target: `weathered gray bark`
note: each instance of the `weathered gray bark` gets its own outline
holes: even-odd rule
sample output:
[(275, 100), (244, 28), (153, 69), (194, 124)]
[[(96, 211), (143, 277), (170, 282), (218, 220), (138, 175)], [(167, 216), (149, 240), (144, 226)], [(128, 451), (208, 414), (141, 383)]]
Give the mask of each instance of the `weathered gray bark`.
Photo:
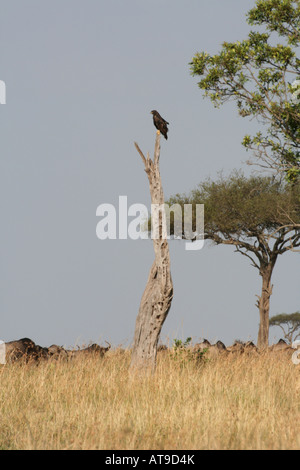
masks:
[(257, 345), (258, 349), (266, 349), (269, 344), (269, 319), (270, 303), (270, 299), (272, 292), (273, 287), (271, 283), (271, 279), (274, 266), (271, 262), (270, 264), (260, 269), (260, 273), (262, 277), (262, 291), (261, 295), (258, 299), (257, 306), (259, 310), (260, 319), (258, 337)]
[(165, 216), (164, 207), (164, 197), (159, 168), (160, 148), (160, 133), (157, 131), (155, 144), (154, 159), (150, 159), (149, 153), (145, 159), (145, 157), (137, 144), (135, 145), (144, 163), (149, 182), (152, 207), (155, 205), (161, 208), (158, 220), (158, 236), (153, 241), (155, 255), (155, 259), (150, 271), (146, 287), (142, 297), (136, 322), (133, 348), (130, 369), (137, 369), (145, 371), (154, 371), (156, 364), (157, 345), (162, 327), (170, 308), (173, 295), (173, 287), (170, 270), (170, 263), (169, 248), (167, 239), (163, 229), (163, 225)]

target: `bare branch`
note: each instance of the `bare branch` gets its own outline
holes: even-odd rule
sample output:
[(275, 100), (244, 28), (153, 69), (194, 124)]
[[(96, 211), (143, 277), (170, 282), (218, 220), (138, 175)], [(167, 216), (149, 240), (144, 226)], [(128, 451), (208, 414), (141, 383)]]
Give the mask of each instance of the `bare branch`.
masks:
[(147, 162), (145, 157), (143, 153), (136, 142), (134, 142), (134, 144), (143, 161), (145, 166), (146, 166), (146, 164)]

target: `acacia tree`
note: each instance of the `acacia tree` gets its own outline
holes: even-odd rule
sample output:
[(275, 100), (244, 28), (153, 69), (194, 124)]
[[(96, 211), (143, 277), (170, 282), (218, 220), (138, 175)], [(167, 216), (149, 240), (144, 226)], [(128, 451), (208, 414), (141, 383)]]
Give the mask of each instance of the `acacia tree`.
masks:
[(272, 275), (278, 256), (288, 251), (297, 249), (300, 245), (300, 225), (290, 224), (291, 219), (299, 224), (300, 220), (300, 184), (289, 187), (277, 181), (273, 178), (253, 176), (248, 179), (240, 173), (235, 173), (226, 179), (221, 177), (217, 182), (206, 181), (188, 195), (177, 195), (168, 200), (169, 204), (180, 204), (183, 208), (185, 204), (192, 204), (195, 210), (196, 204), (204, 204), (205, 212), (204, 237), (211, 240), (217, 245), (233, 245), (236, 251), (249, 259), (254, 267), (257, 268), (262, 279), (262, 288), (257, 302), (260, 318), (258, 338), (257, 344), (259, 348), (268, 347), (270, 298), (272, 291)]
[[(253, 150), (256, 161), (261, 167), (272, 169), (285, 174), (288, 181), (294, 182), (300, 175), (300, 61), (298, 57), (300, 41), (300, 0), (256, 0), (256, 6), (247, 14), (247, 22), (251, 25), (263, 26), (265, 32), (251, 31), (246, 41), (224, 42), (221, 51), (215, 55), (204, 52), (196, 53), (190, 65), (192, 75), (202, 77), (198, 85), (217, 107), (231, 99), (236, 102), (240, 116), (245, 117), (256, 118), (263, 127), (255, 136), (246, 135), (242, 141), (247, 150)], [(274, 45), (279, 36), (281, 43)]]
[(300, 331), (300, 313), (299, 311), (292, 314), (279, 314), (270, 318), (270, 326), (277, 326), (281, 328), (283, 332), (285, 339), (291, 344), (295, 340), (300, 337), (300, 332), (298, 333), (296, 332)]

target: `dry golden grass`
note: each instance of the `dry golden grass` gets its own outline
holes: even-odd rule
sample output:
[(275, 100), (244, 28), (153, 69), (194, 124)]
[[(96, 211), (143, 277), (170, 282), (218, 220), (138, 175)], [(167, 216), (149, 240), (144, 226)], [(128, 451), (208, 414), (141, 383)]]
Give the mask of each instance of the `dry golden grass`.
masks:
[(57, 361), (43, 363), (38, 366), (17, 364), (4, 366), (0, 370), (0, 449), (149, 449), (153, 450), (204, 449), (300, 449), (299, 423), (300, 419), (300, 370), (289, 358), (281, 354), (249, 357), (237, 356), (222, 357), (199, 365), (187, 358), (175, 360), (173, 356), (165, 352), (159, 354), (157, 369), (154, 377), (134, 377), (128, 373), (129, 353), (121, 354), (113, 350), (104, 358), (79, 358), (69, 362)]

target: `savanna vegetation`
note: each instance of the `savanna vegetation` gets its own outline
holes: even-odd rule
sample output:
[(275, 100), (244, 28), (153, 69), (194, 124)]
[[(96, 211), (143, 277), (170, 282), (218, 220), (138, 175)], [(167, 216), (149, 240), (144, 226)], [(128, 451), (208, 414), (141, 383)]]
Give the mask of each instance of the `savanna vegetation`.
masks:
[(281, 330), (286, 341), (291, 344), (300, 337), (300, 311), (290, 314), (286, 314), (284, 313), (275, 315), (270, 318), (270, 327), (279, 327)]
[(156, 372), (153, 376), (134, 375), (129, 372), (130, 351), (112, 350), (103, 358), (93, 356), (76, 358), (68, 363), (64, 360), (43, 362), (38, 365), (16, 363), (0, 368), (0, 450), (25, 449), (154, 449), (300, 449), (299, 425), (300, 413), (300, 379), (299, 370), (288, 357), (277, 353), (257, 356), (233, 355), (205, 360), (205, 356), (196, 361), (185, 351), (178, 355), (173, 350), (158, 352)]
[[(262, 129), (254, 136), (246, 135), (242, 143), (252, 154), (261, 171), (266, 168), (274, 172), (272, 177), (261, 174), (247, 178), (238, 172), (216, 181), (205, 181), (187, 195), (176, 195), (168, 202), (205, 204), (205, 236), (216, 244), (230, 244), (256, 268), (262, 278), (262, 288), (258, 301), (260, 320), (258, 339), (259, 352), (253, 347), (250, 353), (224, 351), (213, 357), (204, 349), (194, 353), (190, 346), (190, 337), (185, 343), (178, 339), (173, 348), (156, 353), (159, 334), (173, 295), (169, 271), (164, 264), (169, 255), (163, 241), (156, 249), (156, 264), (151, 269), (136, 325), (135, 351), (139, 361), (151, 362), (151, 374), (145, 374), (131, 366), (132, 350), (111, 349), (102, 357), (94, 354), (26, 362), (22, 360), (0, 366), (0, 450), (27, 449), (57, 450), (90, 449), (151, 449), (155, 450), (204, 449), (238, 449), (295, 450), (300, 448), (300, 368), (291, 359), (291, 350), (267, 350), (269, 330), (269, 306), (272, 289), (272, 274), (278, 257), (286, 252), (296, 251), (300, 243), (299, 179), (300, 175), (300, 119), (300, 61), (297, 55), (300, 42), (300, 2), (289, 0), (257, 0), (255, 6), (248, 14), (248, 24), (260, 27), (263, 31), (252, 31), (246, 40), (223, 44), (219, 54), (196, 53), (191, 64), (193, 75), (199, 77), (199, 86), (217, 107), (229, 100), (235, 101), (240, 117), (256, 118)], [(150, 188), (152, 192), (160, 203), (164, 200), (161, 185)], [(154, 325), (158, 332), (149, 340), (142, 330), (146, 324), (148, 333)], [(154, 171), (149, 160), (139, 150), (149, 174)], [(160, 293), (169, 303), (162, 307)], [(153, 313), (164, 317), (152, 321)], [(161, 282), (157, 289), (156, 277)]]

